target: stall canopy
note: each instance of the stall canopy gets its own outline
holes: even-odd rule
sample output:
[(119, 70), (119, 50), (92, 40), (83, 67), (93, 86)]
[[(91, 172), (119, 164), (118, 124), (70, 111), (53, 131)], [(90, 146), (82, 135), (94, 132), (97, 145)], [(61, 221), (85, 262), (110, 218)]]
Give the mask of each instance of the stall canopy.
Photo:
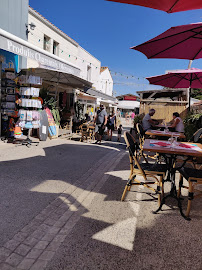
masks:
[(38, 76), (42, 78), (43, 80), (48, 82), (64, 84), (70, 86), (81, 89), (87, 89), (91, 87), (92, 87), (92, 83), (72, 74), (64, 72), (62, 72), (59, 70), (52, 69), (48, 68), (32, 68), (28, 69), (23, 69), (22, 72), (24, 72), (27, 74)]
[(134, 110), (134, 108), (139, 108), (140, 106), (140, 102), (138, 101), (126, 101), (122, 100), (124, 101), (118, 101), (118, 103), (117, 108), (121, 109)]
[(101, 92), (101, 91), (96, 90), (92, 88), (91, 88), (87, 90), (86, 93), (92, 96), (103, 98), (103, 99), (112, 101), (116, 101), (116, 97), (111, 96)]

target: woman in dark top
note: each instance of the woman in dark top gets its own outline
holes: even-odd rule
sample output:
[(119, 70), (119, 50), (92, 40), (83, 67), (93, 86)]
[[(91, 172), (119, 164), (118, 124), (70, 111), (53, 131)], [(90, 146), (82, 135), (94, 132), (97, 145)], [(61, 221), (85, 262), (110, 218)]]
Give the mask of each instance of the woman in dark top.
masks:
[(113, 131), (115, 130), (116, 124), (116, 116), (113, 112), (113, 114), (109, 115), (107, 123), (107, 130), (108, 140), (112, 141), (110, 140), (112, 140)]

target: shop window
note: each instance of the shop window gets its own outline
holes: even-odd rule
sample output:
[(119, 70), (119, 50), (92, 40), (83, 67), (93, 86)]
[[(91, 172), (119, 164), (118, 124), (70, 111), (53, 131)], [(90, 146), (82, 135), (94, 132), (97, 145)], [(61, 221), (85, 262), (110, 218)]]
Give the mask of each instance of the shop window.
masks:
[(91, 66), (87, 66), (87, 81), (91, 81)]
[(43, 49), (50, 52), (50, 38), (48, 36), (44, 35), (44, 38)]
[(59, 43), (55, 41), (53, 41), (53, 53), (54, 55), (58, 55), (59, 47)]

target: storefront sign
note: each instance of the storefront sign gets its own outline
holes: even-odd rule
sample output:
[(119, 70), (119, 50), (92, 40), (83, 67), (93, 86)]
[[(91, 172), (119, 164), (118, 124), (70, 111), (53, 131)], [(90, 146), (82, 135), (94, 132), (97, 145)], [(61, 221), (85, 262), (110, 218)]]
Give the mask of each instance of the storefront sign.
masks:
[(132, 96), (124, 96), (124, 100), (135, 101), (137, 100), (137, 98)]
[(2, 63), (2, 70), (5, 71), (7, 69), (13, 69), (16, 73), (18, 70), (18, 55), (16, 55), (10, 52), (0, 49), (0, 60)]
[(49, 56), (45, 53), (43, 53), (31, 48), (30, 44), (30, 48), (17, 42), (0, 35), (0, 48), (13, 53), (15, 54), (23, 57), (32, 59), (36, 61), (42, 65), (51, 67), (52, 68), (59, 70), (63, 72), (69, 73), (74, 75), (79, 76), (80, 72), (80, 69), (58, 60), (53, 57)]

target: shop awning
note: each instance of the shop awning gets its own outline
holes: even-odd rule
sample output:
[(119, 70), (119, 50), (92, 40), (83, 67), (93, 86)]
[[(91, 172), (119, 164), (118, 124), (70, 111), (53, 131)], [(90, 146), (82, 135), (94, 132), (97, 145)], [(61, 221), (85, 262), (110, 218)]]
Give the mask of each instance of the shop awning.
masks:
[(106, 100), (115, 101), (116, 101), (116, 97), (111, 96), (103, 93), (97, 90), (91, 88), (87, 90), (86, 93), (93, 96), (102, 98)]
[(80, 75), (80, 68), (75, 65), (74, 64), (64, 60), (55, 55), (40, 48), (8, 32), (0, 28), (0, 48), (7, 51), (11, 52), (17, 55), (37, 61), (40, 65), (44, 65), (57, 70), (78, 76)]
[(89, 88), (92, 87), (92, 83), (72, 74), (64, 72), (62, 72), (59, 70), (52, 69), (48, 68), (31, 68), (27, 69), (23, 69), (22, 72), (24, 72), (27, 74), (38, 76), (42, 78), (44, 82), (45, 81), (54, 83), (58, 83), (70, 86), (81, 89)]
[(139, 108), (140, 106), (140, 102), (136, 101), (119, 101), (117, 105), (117, 108), (121, 109), (125, 109), (134, 110), (134, 108)]

